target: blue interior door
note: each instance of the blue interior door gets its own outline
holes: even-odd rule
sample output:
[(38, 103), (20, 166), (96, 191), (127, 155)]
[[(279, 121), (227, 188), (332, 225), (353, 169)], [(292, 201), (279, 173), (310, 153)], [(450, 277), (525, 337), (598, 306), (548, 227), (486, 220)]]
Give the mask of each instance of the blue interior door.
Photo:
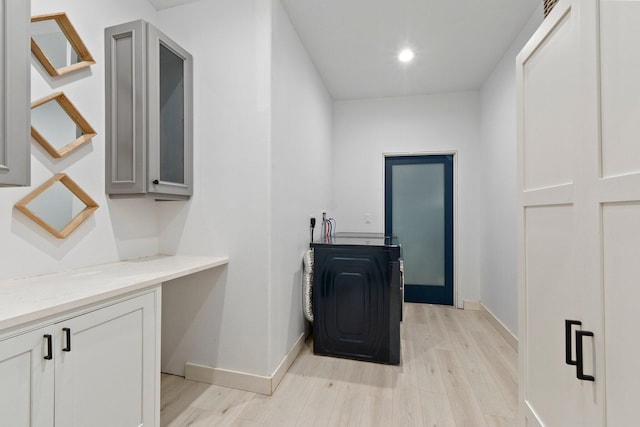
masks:
[(453, 305), (453, 155), (429, 155), (425, 156), (402, 156), (385, 158), (385, 234), (397, 236), (401, 245), (404, 264), (405, 290), (405, 301), (414, 302)]

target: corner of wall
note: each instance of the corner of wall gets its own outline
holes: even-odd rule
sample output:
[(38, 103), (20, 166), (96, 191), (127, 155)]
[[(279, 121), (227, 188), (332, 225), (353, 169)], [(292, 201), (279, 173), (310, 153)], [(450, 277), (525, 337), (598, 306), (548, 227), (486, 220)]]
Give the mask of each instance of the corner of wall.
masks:
[(480, 298), (486, 306), (491, 308), (493, 315), (511, 331), (517, 331), (518, 316), (517, 283), (517, 270), (516, 195), (515, 182), (517, 174), (516, 167), (516, 100), (515, 59), (520, 50), (542, 22), (542, 2), (540, 2), (527, 22), (481, 87), (481, 160), (484, 165), (483, 173), (481, 177), (485, 209), (480, 213), (483, 217), (481, 235), (483, 271), (480, 280)]

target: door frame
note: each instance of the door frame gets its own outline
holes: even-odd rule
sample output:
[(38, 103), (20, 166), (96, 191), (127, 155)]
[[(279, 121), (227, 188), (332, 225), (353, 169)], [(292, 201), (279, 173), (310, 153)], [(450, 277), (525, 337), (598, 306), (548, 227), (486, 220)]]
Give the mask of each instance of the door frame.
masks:
[(408, 152), (384, 152), (381, 159), (382, 175), (382, 186), (383, 192), (381, 200), (383, 216), (384, 217), (383, 226), (383, 233), (386, 227), (385, 192), (386, 172), (385, 163), (387, 157), (431, 156), (440, 155), (449, 155), (453, 156), (453, 247), (453, 303), (453, 307), (463, 309), (463, 304), (458, 297), (458, 272), (459, 266), (458, 257), (458, 220), (458, 158), (459, 154), (457, 150), (448, 150), (446, 151), (430, 151)]

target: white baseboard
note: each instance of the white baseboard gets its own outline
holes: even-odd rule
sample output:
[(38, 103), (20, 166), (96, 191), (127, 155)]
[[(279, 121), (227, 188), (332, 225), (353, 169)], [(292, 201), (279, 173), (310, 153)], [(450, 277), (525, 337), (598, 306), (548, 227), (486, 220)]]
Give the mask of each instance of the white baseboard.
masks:
[(186, 379), (200, 382), (238, 389), (251, 392), (269, 395), (271, 394), (271, 378), (257, 375), (194, 364), (187, 362), (185, 365), (185, 377)]
[(480, 301), (474, 300), (464, 300), (463, 303), (463, 309), (465, 310), (480, 311), (481, 309), (481, 305)]
[(487, 319), (496, 329), (499, 333), (516, 352), (518, 351), (518, 338), (491, 312), (485, 305), (480, 302), (480, 310)]
[(300, 352), (303, 348), (305, 343), (306, 338), (306, 334), (304, 332), (298, 339), (291, 349), (285, 356), (279, 365), (274, 372), (271, 377), (271, 394), (273, 393), (280, 383), (286, 373), (297, 357)]
[(241, 372), (222, 369), (190, 363), (185, 363), (185, 378), (190, 380), (227, 387), (233, 388), (266, 395), (271, 395), (277, 387), (287, 371), (302, 349), (305, 341), (306, 335), (303, 333), (283, 359), (275, 371), (271, 376), (263, 376)]

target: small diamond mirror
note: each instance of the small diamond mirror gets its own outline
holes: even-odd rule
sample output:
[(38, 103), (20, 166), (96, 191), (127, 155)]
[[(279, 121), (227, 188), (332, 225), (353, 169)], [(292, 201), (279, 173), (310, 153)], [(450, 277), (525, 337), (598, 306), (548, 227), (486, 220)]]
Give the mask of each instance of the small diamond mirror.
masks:
[(64, 12), (51, 14), (35, 16), (31, 17), (31, 50), (48, 73), (54, 77), (60, 76), (93, 65), (95, 61), (84, 44)]
[(70, 178), (64, 173), (59, 173), (53, 177), (17, 203), (15, 207), (31, 219), (57, 238), (64, 239), (92, 215), (99, 205), (89, 196)]
[(96, 135), (95, 131), (70, 101), (61, 91), (32, 103), (31, 110), (31, 135), (53, 158), (62, 158), (80, 146), (88, 142)]

